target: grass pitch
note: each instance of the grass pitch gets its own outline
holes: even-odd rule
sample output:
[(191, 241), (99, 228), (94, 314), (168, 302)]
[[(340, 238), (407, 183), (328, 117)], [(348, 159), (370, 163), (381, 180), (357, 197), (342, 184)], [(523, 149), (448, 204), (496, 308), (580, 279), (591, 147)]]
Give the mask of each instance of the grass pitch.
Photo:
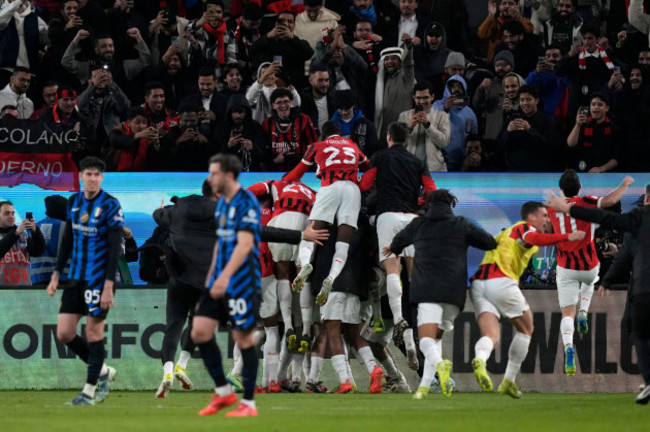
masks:
[(359, 394), (337, 395), (287, 394), (257, 395), (256, 400), (260, 415), (256, 418), (225, 418), (223, 411), (212, 416), (200, 417), (196, 413), (210, 401), (209, 393), (203, 392), (172, 392), (166, 400), (155, 399), (152, 392), (112, 392), (105, 402), (93, 407), (75, 407), (63, 405), (79, 393), (71, 391), (1, 391), (0, 396), (0, 432), (25, 431), (83, 431), (87, 432), (114, 431), (185, 431), (189, 432), (208, 431), (266, 432), (281, 431), (335, 432), (394, 431), (468, 431), (477, 432), (500, 431), (550, 432), (571, 431), (650, 431), (650, 406), (636, 405), (632, 394), (549, 394), (527, 393), (519, 401), (499, 394), (458, 393), (446, 398), (438, 394), (431, 394), (425, 401), (414, 401), (411, 395), (384, 394), (380, 395)]

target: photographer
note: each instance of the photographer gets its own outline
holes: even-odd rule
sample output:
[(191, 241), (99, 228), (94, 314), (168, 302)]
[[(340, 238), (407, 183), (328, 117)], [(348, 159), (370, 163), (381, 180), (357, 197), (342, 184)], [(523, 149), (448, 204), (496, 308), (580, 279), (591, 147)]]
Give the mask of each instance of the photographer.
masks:
[(225, 119), (218, 123), (214, 130), (214, 142), (223, 144), (217, 151), (236, 155), (242, 164), (242, 172), (257, 171), (269, 171), (271, 155), (266, 138), (259, 123), (252, 119), (251, 108), (245, 96), (237, 94), (231, 97), (226, 108), (227, 113)]
[(426, 163), (429, 171), (436, 172), (446, 172), (447, 168), (442, 151), (449, 143), (450, 137), (450, 129), (449, 116), (444, 112), (431, 108), (435, 96), (432, 92), (430, 83), (426, 81), (417, 83), (414, 88), (413, 97), (415, 109), (403, 111), (399, 116), (398, 121), (408, 125), (409, 134), (405, 144), (408, 151)]
[(15, 210), (12, 202), (3, 200), (0, 204), (0, 255), (1, 259), (0, 272), (0, 285), (31, 285), (30, 264), (30, 256), (40, 256), (45, 250), (45, 242), (42, 234), (36, 225), (31, 212), (27, 212), (19, 227), (15, 225)]

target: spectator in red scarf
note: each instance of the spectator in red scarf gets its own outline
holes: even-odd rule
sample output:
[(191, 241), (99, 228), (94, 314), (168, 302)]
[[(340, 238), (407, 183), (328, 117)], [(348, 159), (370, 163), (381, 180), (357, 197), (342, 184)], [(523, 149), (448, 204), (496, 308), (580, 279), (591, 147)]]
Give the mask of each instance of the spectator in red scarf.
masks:
[(147, 158), (158, 152), (160, 148), (158, 130), (154, 127), (149, 126), (147, 112), (141, 107), (132, 107), (127, 114), (127, 121), (121, 123), (114, 129), (110, 133), (107, 142), (102, 150), (108, 166), (118, 172), (131, 171), (146, 171), (147, 167)]

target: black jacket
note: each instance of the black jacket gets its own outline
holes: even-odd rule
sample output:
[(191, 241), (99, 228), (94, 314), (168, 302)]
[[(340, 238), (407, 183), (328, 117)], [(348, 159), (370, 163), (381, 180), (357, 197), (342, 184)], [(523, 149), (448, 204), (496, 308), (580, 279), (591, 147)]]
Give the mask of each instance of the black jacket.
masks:
[[(197, 195), (191, 195), (186, 197), (176, 199), (174, 205), (155, 210), (153, 216), (156, 223), (161, 227), (170, 231), (171, 257), (166, 259), (170, 276), (184, 283), (199, 289), (204, 287), (207, 273), (211, 263), (214, 246), (217, 239), (216, 232), (216, 222), (214, 217), (217, 201)], [(292, 244), (299, 244), (302, 234), (298, 231), (267, 227), (262, 227), (261, 240), (267, 242), (284, 242)]]
[[(38, 256), (42, 255), (46, 247), (45, 241), (42, 233), (37, 226), (34, 230), (30, 230), (30, 235), (27, 239), (27, 251), (30, 256)], [(0, 260), (8, 252), (19, 239), (20, 235), (16, 233), (17, 226), (11, 226), (13, 227), (0, 228), (0, 232), (4, 235), (0, 239)]]
[(619, 214), (599, 209), (593, 209), (577, 206), (571, 206), (570, 215), (575, 218), (597, 223), (606, 228), (615, 228), (622, 231), (630, 232), (638, 241), (633, 242), (628, 253), (632, 255), (633, 259), (632, 280), (634, 294), (650, 294), (650, 253), (650, 206), (645, 206), (640, 208), (636, 208), (629, 212), (624, 214)]
[(415, 249), (414, 266), (410, 287), (409, 298), (411, 304), (428, 303), (446, 303), (456, 305), (462, 310), (465, 303), (468, 276), (467, 271), (467, 252), (470, 245), (483, 250), (492, 250), (498, 245), (492, 236), (463, 217), (455, 216), (448, 205), (441, 203), (432, 203), (424, 216), (415, 219), (395, 236), (390, 246), (392, 252), (399, 255), (406, 246), (413, 244)]

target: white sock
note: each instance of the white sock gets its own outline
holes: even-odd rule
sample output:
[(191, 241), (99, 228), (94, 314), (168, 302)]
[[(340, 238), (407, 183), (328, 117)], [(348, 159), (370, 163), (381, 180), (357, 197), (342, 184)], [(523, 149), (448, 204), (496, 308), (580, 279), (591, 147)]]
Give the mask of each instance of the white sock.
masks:
[(279, 360), (278, 373), (278, 383), (282, 382), (287, 380), (287, 374), (289, 365), (291, 361), (291, 354), (286, 347), (285, 339), (282, 339), (281, 343), (281, 347)]
[(301, 314), (303, 325), (303, 334), (306, 335), (311, 336), (311, 329), (313, 322), (313, 313), (314, 299), (313, 295), (311, 291), (311, 283), (306, 282), (303, 287), (300, 293), (300, 302)]
[(442, 361), (437, 349), (435, 340), (428, 337), (420, 338), (419, 345), (420, 349), (425, 357), (425, 362), (423, 370), (423, 374), (421, 379), (420, 386), (429, 387), (435, 375), (438, 362)]
[(349, 248), (349, 243), (337, 241), (335, 244), (335, 251), (329, 274), (328, 276), (335, 280), (339, 275), (343, 269), (347, 260)]
[(165, 362), (163, 366), (163, 375), (166, 376), (167, 374), (172, 375), (174, 371), (174, 363), (170, 361), (166, 362)]
[(289, 280), (285, 279), (282, 279), (277, 281), (277, 293), (280, 309), (281, 314), (285, 325), (285, 330), (293, 329), (292, 320), (292, 294)]
[(301, 266), (303, 266), (311, 262), (312, 257), (315, 245), (313, 242), (302, 240), (299, 246), (298, 259)]
[(373, 317), (379, 319), (383, 319), (382, 315), (381, 306), (381, 290), (379, 286), (378, 282), (369, 282), (369, 297), (372, 308), (372, 313)]
[(332, 364), (339, 377), (339, 380), (341, 384), (345, 383), (350, 378), (348, 375), (348, 368), (346, 363), (345, 355), (341, 354), (337, 355), (331, 357)]
[(581, 284), (580, 289), (580, 306), (579, 311), (588, 311), (593, 294), (594, 289), (594, 285)]
[(309, 378), (310, 374), (311, 361), (311, 357), (310, 353), (305, 353), (307, 354), (303, 354), (302, 367), (303, 374), (306, 380)]
[(393, 320), (396, 325), (402, 318), (402, 288), (399, 275), (397, 274), (388, 274), (387, 277), (387, 290), (389, 305), (393, 315)]
[[(264, 388), (268, 386), (269, 384), (269, 375), (268, 360), (266, 354), (262, 360), (262, 373), (261, 386)], [(265, 346), (264, 348), (264, 352), (266, 350)]]
[(268, 373), (269, 381), (278, 381), (279, 353), (279, 326), (265, 327), (266, 336), (266, 340), (264, 352), (264, 359), (266, 363), (266, 369), (268, 369)]
[(311, 359), (311, 365), (309, 378), (310, 382), (315, 383), (319, 382), (319, 378), (323, 368), (324, 360), (322, 357), (313, 356)]
[(292, 377), (292, 381), (301, 381), (302, 358), (304, 354), (298, 353), (293, 353), (291, 357), (291, 365)]
[(362, 359), (365, 366), (369, 374), (373, 372), (374, 369), (377, 365), (370, 347), (366, 346), (359, 349), (358, 353)]
[(227, 384), (223, 386), (216, 387), (215, 392), (217, 395), (222, 397), (230, 395), (233, 392), (231, 386)]
[(380, 361), (385, 371), (388, 378), (394, 378), (399, 376), (399, 373), (397, 369), (393, 360), (390, 355), (387, 355), (385, 359)]
[(254, 347), (257, 349), (261, 349), (261, 348), (264, 343), (266, 339), (266, 333), (264, 329), (259, 329), (259, 328), (254, 331)]
[(504, 378), (514, 381), (528, 352), (531, 337), (522, 333), (516, 333), (509, 348), (509, 358), (505, 373)]
[(241, 402), (242, 403), (253, 409), (256, 409), (256, 405), (254, 400), (242, 399)]
[(90, 397), (90, 398), (94, 398), (96, 386), (97, 385), (93, 385), (86, 383), (83, 388), (82, 393)]
[(187, 369), (187, 365), (190, 359), (191, 359), (192, 353), (191, 353), (187, 351), (183, 350), (180, 352), (179, 359), (177, 365), (185, 369)]
[(565, 347), (570, 344), (573, 344), (573, 339), (575, 327), (574, 324), (574, 319), (570, 317), (563, 317), (560, 324), (561, 335), (563, 344)]
[(241, 375), (243, 367), (243, 362), (241, 356), (241, 352), (237, 344), (235, 342), (233, 350), (233, 356), (234, 364), (232, 369), (231, 372), (232, 375)]
[(100, 376), (105, 375), (108, 373), (108, 369), (106, 363), (103, 363), (102, 366), (100, 373)]
[(484, 336), (479, 339), (475, 345), (475, 357), (479, 358), (486, 362), (489, 358), (494, 348), (494, 345), (492, 339), (486, 336)]
[(437, 351), (437, 355), (441, 358), (443, 358), (442, 349), (442, 339), (434, 339), (435, 347)]
[(413, 334), (413, 331), (410, 327), (403, 332), (403, 339), (405, 344), (405, 348), (408, 350), (416, 350)]

